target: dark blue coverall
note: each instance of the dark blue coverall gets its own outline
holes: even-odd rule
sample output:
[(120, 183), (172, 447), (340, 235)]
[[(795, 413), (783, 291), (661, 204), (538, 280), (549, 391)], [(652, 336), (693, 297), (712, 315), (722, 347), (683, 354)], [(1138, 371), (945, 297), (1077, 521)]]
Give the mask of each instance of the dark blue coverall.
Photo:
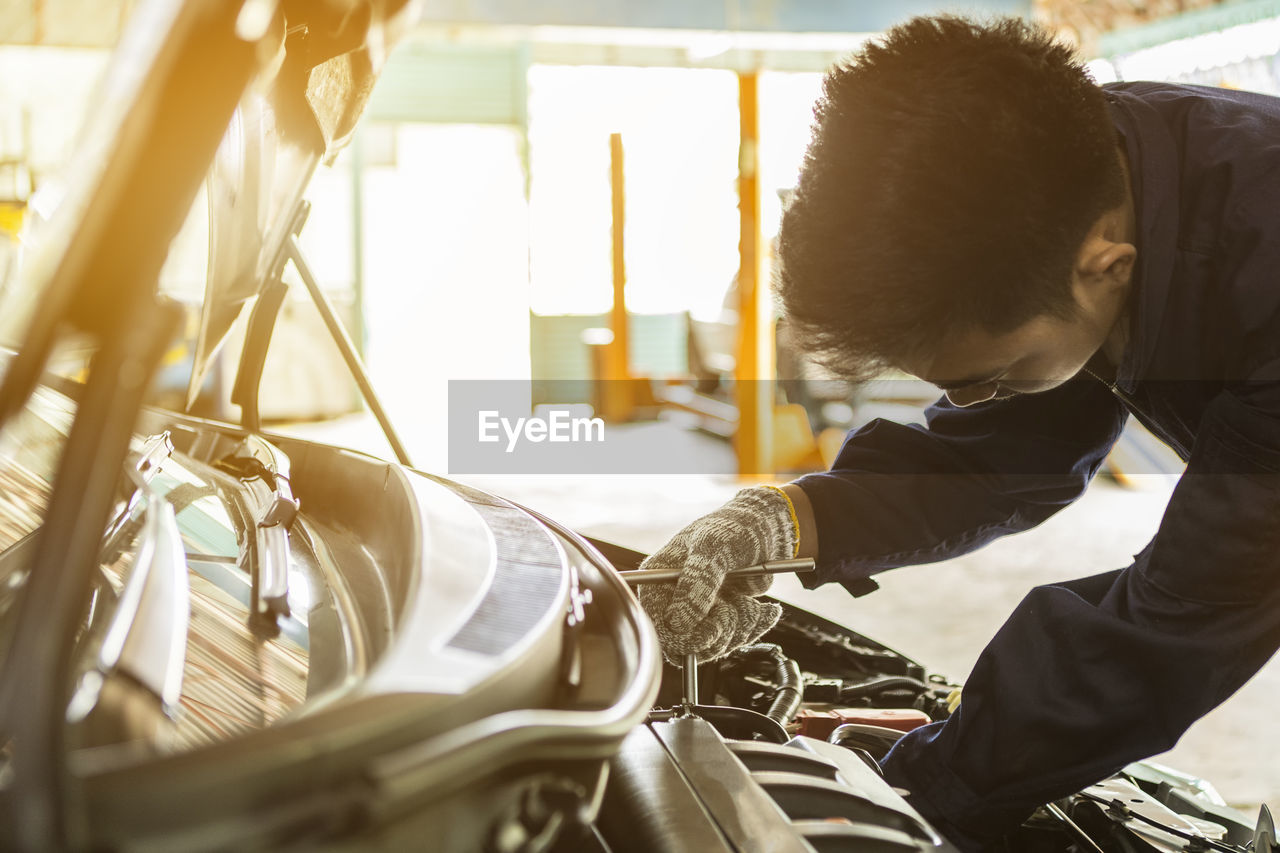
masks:
[(1132, 414), (1189, 462), (1154, 538), (1127, 569), (1034, 588), (980, 655), (954, 716), (906, 735), (882, 763), (889, 781), (912, 791), (911, 802), (964, 850), (979, 850), (1025, 818), (1036, 806), (1084, 788), (1135, 760), (1169, 749), (1189, 726), (1240, 688), (1280, 647), (1280, 99), (1238, 92), (1152, 83), (1106, 85), (1111, 113), (1131, 166), (1138, 232), (1129, 344), (1118, 369), (1095, 357), (1092, 368), (1053, 390), (956, 409), (944, 399), (927, 411), (927, 428), (875, 421), (849, 436), (830, 471), (799, 480), (813, 506), (820, 545), (819, 569), (805, 583), (851, 582), (897, 566), (941, 560), (968, 552), (1000, 536), (1034, 527), (1081, 495)]

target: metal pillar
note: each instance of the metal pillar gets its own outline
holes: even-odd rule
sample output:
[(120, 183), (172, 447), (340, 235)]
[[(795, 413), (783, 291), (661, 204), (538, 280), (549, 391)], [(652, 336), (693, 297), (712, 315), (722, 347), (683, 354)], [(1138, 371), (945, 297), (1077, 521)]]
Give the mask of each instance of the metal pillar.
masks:
[(735, 375), (735, 385), (739, 418), (735, 446), (739, 475), (759, 475), (772, 473), (772, 380), (774, 376), (773, 323), (767, 283), (763, 276), (764, 258), (760, 221), (761, 195), (758, 173), (758, 72), (739, 72), (740, 139), (739, 160), (740, 262), (738, 276), (739, 337)]
[(610, 315), (610, 328), (614, 336), (606, 351), (606, 379), (625, 379), (627, 375), (627, 316), (625, 298), (626, 271), (625, 266), (625, 195), (624, 156), (621, 133), (612, 133), (610, 139), (611, 231), (612, 235), (612, 278), (613, 300)]
[(624, 420), (631, 414), (627, 380), (629, 376), (628, 353), (628, 320), (625, 296), (626, 273), (625, 264), (625, 192), (624, 157), (621, 133), (612, 133), (610, 137), (610, 168), (612, 255), (612, 305), (609, 317), (609, 328), (612, 334), (611, 340), (603, 344), (602, 371), (595, 377), (603, 383), (595, 396), (602, 409), (601, 415), (607, 420), (616, 421)]

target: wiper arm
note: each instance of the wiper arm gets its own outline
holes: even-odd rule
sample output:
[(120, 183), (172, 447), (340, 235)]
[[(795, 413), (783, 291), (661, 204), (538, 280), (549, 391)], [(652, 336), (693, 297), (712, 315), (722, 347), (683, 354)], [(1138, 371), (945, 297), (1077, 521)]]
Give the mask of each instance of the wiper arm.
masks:
[(293, 497), (289, 481), (289, 459), (262, 438), (249, 435), (235, 451), (217, 462), (216, 467), (237, 477), (243, 484), (251, 506), (252, 534), (246, 544), (251, 578), (250, 626), (271, 635), (279, 632), (279, 618), (289, 616), (288, 591), (289, 533), (298, 511), (298, 501)]
[(143, 525), (145, 514), (139, 512), (152, 480), (164, 462), (172, 455), (174, 447), (168, 430), (146, 438), (142, 448), (132, 460), (132, 466), (126, 466), (126, 475), (135, 482), (135, 487), (121, 510), (110, 522), (104, 535), (100, 560), (102, 564), (109, 565), (115, 562)]
[[(140, 478), (139, 483), (132, 491), (124, 506), (108, 524), (103, 537), (100, 553), (100, 563), (107, 565), (114, 563), (128, 546), (143, 524), (143, 515), (140, 511), (146, 487), (165, 461), (172, 453), (174, 448), (168, 430), (146, 438), (141, 451), (126, 460), (124, 472), (129, 480)], [(0, 553), (0, 595), (19, 589), (26, 580), (28, 567), (34, 556), (42, 527), (37, 527)]]

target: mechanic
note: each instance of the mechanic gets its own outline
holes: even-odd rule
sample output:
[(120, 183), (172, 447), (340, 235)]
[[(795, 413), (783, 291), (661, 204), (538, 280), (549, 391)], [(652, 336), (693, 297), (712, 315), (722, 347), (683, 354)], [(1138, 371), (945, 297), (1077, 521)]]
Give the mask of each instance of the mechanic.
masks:
[(882, 762), (886, 775), (935, 826), (965, 850), (984, 850), (1043, 803), (1077, 792), (1131, 762), (1169, 749), (1190, 725), (1241, 687), (1280, 646), (1280, 99), (1236, 91), (1153, 83), (1095, 84), (1070, 50), (1023, 21), (933, 17), (901, 24), (829, 73), (816, 109), (813, 137), (780, 232), (778, 292), (796, 337), (842, 375), (862, 380), (892, 367), (929, 381), (946, 393), (926, 414), (927, 427), (875, 421), (849, 435), (831, 469), (777, 488), (756, 485), (685, 529), (647, 560), (645, 568), (684, 567), (675, 587), (645, 587), (642, 596), (669, 657), (695, 652), (710, 661), (757, 637), (776, 622), (780, 608), (757, 599), (768, 580), (722, 582), (728, 568), (799, 555), (817, 558), (808, 587), (837, 581), (856, 593), (878, 571), (957, 556), (1043, 521), (1082, 495), (1132, 414), (1188, 462), (1153, 540), (1125, 569), (1033, 588), (981, 654), (954, 715), (906, 735)]

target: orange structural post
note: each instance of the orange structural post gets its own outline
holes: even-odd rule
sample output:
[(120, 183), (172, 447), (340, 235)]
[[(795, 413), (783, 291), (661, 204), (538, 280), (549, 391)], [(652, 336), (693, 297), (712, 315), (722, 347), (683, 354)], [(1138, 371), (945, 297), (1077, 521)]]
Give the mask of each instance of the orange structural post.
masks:
[(774, 375), (773, 321), (768, 288), (764, 273), (764, 256), (760, 222), (761, 194), (758, 172), (758, 72), (739, 72), (740, 135), (738, 188), (739, 194), (740, 228), (738, 285), (740, 329), (735, 376), (739, 419), (735, 442), (739, 474), (746, 475), (773, 473), (772, 447), (773, 415), (772, 382)]
[(625, 296), (626, 273), (625, 264), (625, 186), (622, 135), (614, 132), (610, 137), (611, 227), (612, 235), (612, 287), (613, 297), (609, 320), (610, 339), (603, 346), (602, 370), (595, 378), (603, 383), (595, 396), (601, 407), (601, 416), (611, 420), (624, 420), (631, 414), (627, 380), (629, 376), (628, 351), (628, 321)]

